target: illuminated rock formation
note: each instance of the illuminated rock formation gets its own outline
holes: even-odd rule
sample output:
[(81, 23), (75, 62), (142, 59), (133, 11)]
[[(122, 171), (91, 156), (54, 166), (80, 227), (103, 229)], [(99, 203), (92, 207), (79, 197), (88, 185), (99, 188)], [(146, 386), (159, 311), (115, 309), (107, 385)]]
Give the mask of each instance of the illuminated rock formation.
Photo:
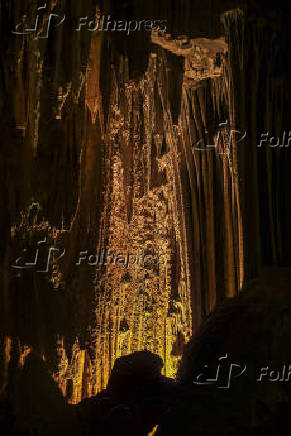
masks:
[[(187, 20), (187, 35), (176, 31), (182, 15), (172, 20), (173, 34), (154, 33), (146, 38), (139, 34), (125, 40), (119, 35), (106, 35), (72, 31), (75, 17), (96, 15), (96, 8), (87, 2), (72, 6), (68, 0), (62, 5), (71, 11), (66, 24), (54, 30), (49, 41), (31, 37), (9, 38), (3, 33), (2, 63), (6, 55), (9, 62), (1, 81), (1, 103), (3, 111), (3, 146), (1, 163), (1, 238), (0, 269), (3, 280), (1, 295), (1, 388), (3, 393), (32, 348), (44, 359), (67, 400), (76, 403), (97, 393), (106, 386), (116, 358), (146, 348), (163, 358), (165, 375), (174, 377), (185, 344), (217, 303), (238, 293), (244, 281), (257, 276), (261, 259), (280, 264), (286, 257), (290, 244), (283, 234), (289, 234), (290, 201), (283, 187), (290, 179), (290, 155), (264, 150), (259, 156), (255, 145), (257, 129), (273, 127), (280, 131), (286, 123), (287, 115), (280, 117), (272, 107), (270, 96), (275, 96), (279, 108), (288, 77), (272, 77), (278, 60), (267, 43), (261, 55), (255, 63), (253, 47), (257, 49), (268, 32), (251, 21), (240, 8), (223, 15), (224, 39), (215, 26), (214, 39), (206, 39), (203, 33), (193, 36)], [(46, 238), (46, 247), (65, 248), (66, 256), (57, 264), (51, 265), (47, 275), (11, 271), (11, 263), (27, 245), (30, 254), (42, 238)], [(79, 253), (84, 250), (94, 254), (105, 248), (111, 256), (119, 256), (118, 263), (76, 265)], [(15, 10), (2, 0), (3, 29), (8, 31), (6, 21), (16, 23), (25, 11), (19, 5)], [(123, 264), (127, 255), (155, 257), (153, 264), (136, 263)], [(269, 78), (259, 83), (268, 57), (271, 61)], [(271, 235), (271, 244), (261, 236), (259, 222)], [(48, 2), (48, 12), (53, 10), (56, 2)], [(34, 0), (31, 12), (36, 13), (37, 4)], [(277, 46), (271, 33), (268, 41)], [(258, 91), (261, 99), (255, 105)], [(273, 181), (278, 189), (272, 192)], [(267, 115), (262, 106), (266, 103)]]
[[(60, 220), (53, 213), (54, 208), (48, 213), (56, 224), (44, 223), (30, 229), (44, 232), (54, 244), (65, 242), (68, 255), (62, 264), (52, 270), (52, 284), (59, 289), (65, 288), (70, 295), (76, 287), (82, 292), (85, 285), (90, 291), (95, 282), (95, 301), (87, 302), (87, 311), (95, 312), (96, 320), (92, 319), (87, 345), (72, 338), (72, 352), (68, 350), (63, 338), (58, 343), (59, 371), (54, 376), (63, 391), (75, 403), (105, 388), (114, 362), (117, 357), (142, 349), (149, 349), (163, 358), (165, 375), (174, 377), (184, 344), (190, 339), (192, 332), (200, 323), (202, 316), (213, 308), (217, 299), (216, 284), (215, 246), (216, 242), (215, 205), (218, 196), (225, 204), (224, 230), (226, 237), (224, 266), (228, 287), (227, 294), (232, 295), (238, 290), (238, 277), (233, 277), (233, 267), (236, 261), (235, 238), (230, 231), (229, 220), (237, 220), (233, 210), (239, 210), (234, 164), (236, 151), (233, 144), (226, 144), (230, 126), (219, 127), (229, 116), (229, 86), (225, 56), (228, 48), (222, 39), (211, 41), (204, 40), (172, 39), (169, 35), (153, 34), (148, 67), (143, 77), (136, 81), (129, 79), (127, 56), (120, 58), (119, 70), (112, 68), (108, 115), (104, 127), (99, 80), (102, 37), (98, 35), (92, 37), (88, 68), (80, 66), (79, 75), (57, 87), (51, 112), (58, 123), (72, 117), (80, 99), (85, 105), (86, 128), (80, 151), (80, 188), (69, 228), (66, 222), (69, 214), (62, 212), (62, 228), (56, 223)], [(92, 266), (82, 270), (72, 270), (73, 251), (81, 247), (79, 232), (87, 231), (89, 247), (97, 251), (105, 247), (108, 251), (121, 256), (153, 256), (156, 260), (149, 265), (144, 263), (124, 265), (108, 264), (96, 269), (94, 282), (84, 281), (84, 274), (94, 271)], [(98, 199), (96, 188), (96, 169), (99, 165), (99, 176), (104, 175), (103, 211), (97, 222), (99, 205), (92, 203), (92, 197)], [(40, 151), (48, 152), (44, 131), (40, 129), (40, 135), (34, 141), (34, 154), (42, 160)], [(215, 147), (208, 149), (207, 140), (217, 141)], [(28, 231), (27, 224), (22, 224), (23, 231)]]
[[(127, 59), (123, 60), (121, 70), (117, 72), (111, 100), (106, 139), (107, 149), (106, 163), (107, 175), (105, 201), (103, 238), (101, 243), (114, 253), (137, 255), (143, 253), (156, 256), (164, 256), (165, 262), (147, 267), (143, 265), (116, 266), (111, 264), (106, 266), (97, 274), (96, 297), (97, 302), (96, 355), (96, 376), (97, 390), (105, 386), (112, 366), (116, 357), (146, 348), (160, 355), (164, 361), (164, 371), (167, 376), (175, 376), (179, 356), (183, 347), (178, 345), (179, 341), (183, 343), (188, 341), (192, 331), (190, 262), (193, 258), (187, 235), (187, 218), (185, 214), (185, 197), (182, 180), (187, 152), (191, 153), (191, 165), (194, 152), (192, 148), (195, 138), (190, 136), (188, 124), (193, 117), (193, 107), (189, 106), (189, 99), (194, 89), (207, 89), (207, 79), (213, 75), (219, 79), (212, 86), (218, 88), (217, 95), (207, 95), (223, 102), (226, 80), (223, 76), (223, 67), (207, 71), (207, 62), (202, 66), (197, 63), (195, 72), (204, 71), (198, 80), (190, 76), (195, 67), (194, 61), (197, 51), (209, 56), (209, 62), (213, 65), (217, 54), (226, 52), (226, 45), (219, 41), (212, 53), (198, 41), (193, 41), (193, 50), (186, 49), (186, 71), (182, 78), (182, 101), (176, 103), (176, 110), (182, 113), (174, 124), (167, 80), (167, 49), (163, 37), (153, 36), (153, 42), (163, 47), (154, 49), (150, 57), (148, 69), (143, 79), (136, 83), (127, 80)], [(212, 182), (207, 173), (205, 183), (207, 189), (213, 189)], [(215, 302), (215, 288), (210, 291), (214, 300), (209, 303), (208, 311)], [(180, 53), (173, 41), (169, 51)], [(206, 222), (206, 233), (211, 230)], [(224, 151), (224, 142), (219, 145)], [(189, 148), (185, 151), (186, 143)]]
[[(105, 137), (105, 177), (104, 210), (101, 216), (101, 237), (96, 251), (106, 247), (109, 254), (120, 257), (117, 263), (110, 260), (96, 270), (96, 325), (93, 336), (93, 356), (88, 392), (96, 393), (105, 388), (116, 357), (147, 348), (164, 359), (164, 373), (174, 378), (184, 345), (203, 318), (224, 295), (232, 296), (236, 294), (243, 280), (243, 254), (238, 181), (237, 176), (237, 155), (236, 138), (231, 132), (234, 121), (231, 115), (231, 91), (226, 60), (227, 46), (223, 40), (174, 40), (167, 36), (154, 34), (152, 39), (154, 44), (145, 76), (138, 81), (129, 81), (127, 59), (122, 57), (119, 71), (112, 71), (112, 88)], [(82, 398), (82, 375), (77, 382), (73, 379), (73, 401)], [(135, 262), (140, 255), (153, 256), (164, 260), (150, 265)], [(77, 359), (81, 361), (81, 374), (86, 366), (82, 350)], [(173, 96), (172, 80), (177, 80), (177, 96)], [(123, 259), (130, 255), (128, 265)], [(62, 370), (59, 378), (67, 376)], [(216, 293), (219, 285), (221, 294)]]

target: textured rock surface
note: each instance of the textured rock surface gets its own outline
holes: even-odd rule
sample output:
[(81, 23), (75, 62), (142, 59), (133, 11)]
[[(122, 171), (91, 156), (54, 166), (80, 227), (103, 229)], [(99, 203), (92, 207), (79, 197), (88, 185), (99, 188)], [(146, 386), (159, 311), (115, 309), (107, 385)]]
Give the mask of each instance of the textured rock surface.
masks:
[[(179, 432), (184, 435), (242, 435), (257, 436), (263, 434), (288, 435), (290, 430), (289, 418), (291, 397), (290, 386), (289, 364), (291, 357), (289, 344), (290, 340), (290, 269), (265, 269), (260, 278), (250, 282), (238, 297), (228, 300), (218, 307), (206, 320), (198, 334), (190, 341), (185, 348), (178, 376), (181, 391), (184, 392), (175, 405), (170, 407), (156, 435), (175, 435)], [(207, 384), (205, 379), (214, 379), (218, 369), (219, 375), (216, 382)], [(232, 364), (239, 365), (230, 369)], [(197, 381), (205, 384), (198, 386)], [(199, 374), (205, 375), (198, 379)], [(266, 376), (260, 376), (266, 372)]]

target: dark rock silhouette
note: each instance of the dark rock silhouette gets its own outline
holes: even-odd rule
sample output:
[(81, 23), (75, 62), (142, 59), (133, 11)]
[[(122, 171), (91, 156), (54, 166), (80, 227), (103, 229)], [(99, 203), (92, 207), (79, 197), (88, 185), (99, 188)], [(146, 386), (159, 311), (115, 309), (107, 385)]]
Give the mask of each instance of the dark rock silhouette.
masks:
[[(4, 435), (48, 436), (55, 435), (87, 436), (91, 435), (146, 436), (154, 426), (159, 425), (157, 436), (191, 435), (216, 436), (221, 435), (234, 436), (289, 435), (289, 416), (291, 408), (291, 388), (288, 373), (291, 362), (291, 294), (290, 289), (291, 273), (289, 269), (266, 269), (260, 278), (249, 283), (238, 297), (226, 300), (206, 319), (197, 335), (186, 345), (176, 382), (161, 375), (163, 363), (160, 357), (145, 350), (116, 359), (107, 388), (99, 394), (76, 405), (68, 405), (58, 390), (44, 362), (33, 352), (27, 357), (23, 368), (16, 371), (8, 387), (6, 398), (0, 405), (0, 424)], [(219, 358), (227, 354), (228, 358), (222, 366), (222, 376), (215, 384), (200, 386), (194, 383), (198, 374), (205, 372), (208, 377), (216, 374)], [(231, 363), (247, 368), (240, 377), (232, 377), (229, 389), (225, 389)], [(286, 369), (284, 381), (270, 381), (276, 376), (269, 371), (279, 371), (282, 377), (284, 365)], [(267, 375), (258, 381), (262, 368), (268, 368)]]
[(76, 414), (81, 430), (80, 434), (93, 435), (96, 428), (103, 429), (104, 434), (108, 435), (133, 436), (146, 435), (150, 432), (152, 428), (160, 422), (163, 415), (167, 409), (175, 400), (179, 391), (178, 387), (174, 381), (161, 375), (161, 371), (163, 364), (162, 359), (148, 351), (141, 351), (120, 358), (116, 360), (109, 382), (108, 388), (96, 397), (88, 399), (76, 406)]
[[(291, 271), (287, 269), (266, 269), (260, 279), (250, 282), (238, 297), (227, 300), (214, 311), (203, 324), (199, 332), (186, 346), (178, 374), (178, 381), (183, 395), (168, 412), (159, 428), (157, 435), (162, 436), (181, 435), (210, 436), (226, 435), (231, 436), (285, 435), (290, 434), (291, 382), (288, 378), (287, 373), (283, 376), (284, 365), (288, 369), (291, 362)], [(213, 385), (199, 386), (194, 383), (199, 373), (206, 372), (206, 377), (215, 376), (220, 358), (228, 354), (228, 365), (222, 365), (222, 377)], [(237, 364), (242, 368), (247, 367), (242, 376), (232, 379), (229, 389), (221, 389), (227, 380), (231, 363)], [(267, 375), (259, 381), (262, 368), (268, 368)], [(285, 381), (270, 381), (277, 378), (277, 370)]]
[(4, 395), (0, 404), (0, 414), (1, 434), (6, 435), (28, 436), (33, 434), (45, 436), (67, 434), (70, 423), (70, 409), (50, 374), (46, 365), (38, 355), (38, 354), (32, 351), (26, 358), (23, 368), (15, 368), (13, 372), (13, 377), (8, 383), (6, 395)]
[(147, 435), (155, 425), (159, 423), (163, 415), (177, 396), (178, 388), (175, 382), (161, 375), (161, 371), (163, 364), (162, 359), (148, 351), (140, 351), (116, 360), (109, 383), (108, 388), (95, 397), (88, 399), (77, 405), (68, 405), (52, 379), (43, 361), (33, 352), (27, 357), (23, 369), (19, 370), (16, 376), (17, 383), (9, 387), (7, 397), (0, 404), (0, 414), (1, 434), (8, 436), (53, 436), (64, 435), (79, 436), (100, 435), (137, 436)]

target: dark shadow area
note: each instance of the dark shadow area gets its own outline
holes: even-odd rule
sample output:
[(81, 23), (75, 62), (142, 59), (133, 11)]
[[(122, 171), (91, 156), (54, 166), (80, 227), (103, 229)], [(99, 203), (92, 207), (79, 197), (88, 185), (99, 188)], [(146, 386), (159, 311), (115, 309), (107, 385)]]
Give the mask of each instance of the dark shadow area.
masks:
[(86, 400), (76, 406), (67, 404), (51, 377), (45, 364), (32, 352), (27, 358), (23, 368), (18, 370), (7, 389), (6, 399), (1, 402), (0, 416), (1, 434), (6, 435), (48, 436), (63, 435), (81, 436), (97, 435), (140, 436), (148, 434), (154, 426), (158, 424), (169, 406), (174, 404), (179, 393), (179, 388), (174, 381), (161, 375), (161, 371), (163, 364), (161, 358), (147, 351), (140, 351), (116, 360), (107, 389), (96, 396)]
[[(66, 404), (51, 377), (46, 366), (33, 352), (26, 358), (24, 367), (15, 369), (14, 376), (7, 386), (6, 400), (1, 403), (1, 427), (3, 435), (34, 435), (45, 436), (66, 434), (74, 436), (85, 435), (146, 436), (154, 426), (160, 425), (156, 435), (207, 435), (212, 436), (227, 435), (232, 436), (289, 435), (289, 418), (291, 403), (290, 372), (291, 353), (289, 345), (291, 341), (291, 315), (290, 270), (266, 269), (260, 278), (248, 284), (240, 296), (224, 301), (206, 320), (197, 334), (185, 348), (177, 380), (173, 381), (161, 375), (163, 363), (161, 358), (147, 351), (142, 351), (117, 359), (113, 368), (107, 389), (75, 406)], [(220, 361), (221, 367), (218, 379), (209, 385), (196, 385), (197, 375), (204, 373), (205, 377), (201, 381), (215, 377), (220, 357), (228, 357)], [(230, 364), (237, 365), (230, 372)]]

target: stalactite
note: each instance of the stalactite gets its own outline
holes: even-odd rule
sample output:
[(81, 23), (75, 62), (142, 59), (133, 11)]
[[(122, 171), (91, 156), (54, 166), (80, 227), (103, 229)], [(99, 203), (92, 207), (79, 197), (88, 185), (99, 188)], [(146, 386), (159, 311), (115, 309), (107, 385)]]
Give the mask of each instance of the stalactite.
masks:
[[(140, 254), (141, 248), (149, 254), (165, 254), (167, 264), (148, 268), (135, 265), (123, 266), (110, 264), (96, 270), (96, 324), (94, 336), (95, 355), (92, 362), (89, 391), (97, 393), (106, 386), (110, 371), (117, 357), (146, 348), (163, 357), (165, 374), (174, 377), (182, 348), (177, 343), (188, 341), (193, 330), (197, 329), (202, 319), (224, 295), (232, 296), (239, 291), (237, 256), (243, 256), (242, 252), (236, 254), (235, 247), (239, 245), (234, 227), (240, 218), (237, 214), (239, 195), (235, 190), (237, 179), (233, 161), (236, 151), (229, 142), (230, 126), (219, 128), (229, 114), (229, 96), (230, 90), (224, 56), (228, 49), (221, 39), (210, 44), (207, 40), (188, 41), (187, 48), (183, 49), (183, 42), (153, 35), (154, 46), (145, 75), (138, 82), (128, 81), (126, 57), (121, 61), (119, 71), (112, 71), (112, 86), (107, 124), (104, 140), (106, 144), (104, 210), (101, 216), (102, 236), (97, 247), (97, 252), (106, 246), (107, 250), (124, 256)], [(181, 82), (182, 89), (180, 107), (173, 109), (169, 99), (171, 84), (167, 79), (169, 67), (168, 51), (180, 58), (186, 67)], [(208, 140), (217, 141), (216, 147), (207, 149)], [(221, 214), (224, 214), (224, 228), (222, 237), (221, 233)], [(217, 69), (214, 64), (219, 52), (221, 60)], [(180, 266), (179, 275), (174, 271), (177, 261)], [(82, 383), (78, 382), (73, 389), (80, 391)], [(217, 263), (217, 253), (224, 262)], [(79, 371), (84, 371), (84, 359)], [(73, 393), (73, 402), (78, 398)], [(218, 202), (222, 198), (222, 207)]]
[[(260, 156), (254, 145), (258, 130), (265, 128), (279, 135), (288, 118), (272, 107), (288, 104), (283, 95), (284, 77), (262, 80), (266, 57), (270, 59), (268, 77), (272, 76), (278, 55), (276, 37), (272, 34), (265, 45), (266, 30), (248, 21), (243, 9), (225, 12), (222, 18), (226, 38), (210, 39), (206, 38), (155, 32), (145, 42), (146, 57), (135, 60), (130, 40), (121, 48), (113, 37), (73, 33), (73, 41), (67, 40), (65, 27), (58, 29), (50, 42), (41, 43), (35, 38), (21, 38), (8, 43), (5, 53), (12, 57), (12, 74), (5, 70), (0, 89), (14, 122), (4, 113), (4, 139), (15, 139), (15, 153), (19, 153), (19, 165), (8, 146), (4, 145), (1, 179), (3, 217), (1, 223), (3, 254), (1, 269), (3, 283), (0, 324), (4, 328), (1, 343), (3, 386), (7, 385), (9, 377), (7, 364), (12, 355), (12, 365), (24, 364), (30, 349), (36, 350), (46, 361), (55, 380), (68, 401), (77, 403), (105, 388), (116, 358), (145, 348), (163, 357), (165, 375), (175, 377), (184, 345), (217, 303), (238, 293), (245, 281), (256, 276), (260, 267), (262, 242), (259, 236), (259, 218), (263, 216), (271, 242), (263, 255), (279, 265), (291, 244), (283, 238), (288, 232), (288, 199), (283, 184), (291, 161), (286, 160), (284, 176), (279, 174), (283, 159), (277, 150), (265, 149)], [(47, 237), (46, 246), (64, 247), (67, 255), (59, 265), (52, 265), (46, 278), (33, 274), (12, 276), (10, 258), (27, 244), (30, 251), (42, 237)], [(84, 249), (95, 254), (105, 249), (117, 256), (149, 254), (164, 257), (165, 263), (150, 266), (113, 264), (75, 266), (75, 255)], [(95, 13), (91, 6), (74, 5), (75, 15)], [(261, 102), (256, 104), (258, 92), (266, 106), (266, 116), (259, 114)], [(244, 143), (231, 133), (233, 129), (248, 134)], [(265, 176), (266, 187), (260, 185), (260, 176)], [(280, 206), (280, 196), (284, 197), (284, 206)], [(22, 328), (20, 319), (28, 320)], [(21, 308), (27, 302), (27, 313)], [(63, 57), (69, 53), (68, 62)]]

